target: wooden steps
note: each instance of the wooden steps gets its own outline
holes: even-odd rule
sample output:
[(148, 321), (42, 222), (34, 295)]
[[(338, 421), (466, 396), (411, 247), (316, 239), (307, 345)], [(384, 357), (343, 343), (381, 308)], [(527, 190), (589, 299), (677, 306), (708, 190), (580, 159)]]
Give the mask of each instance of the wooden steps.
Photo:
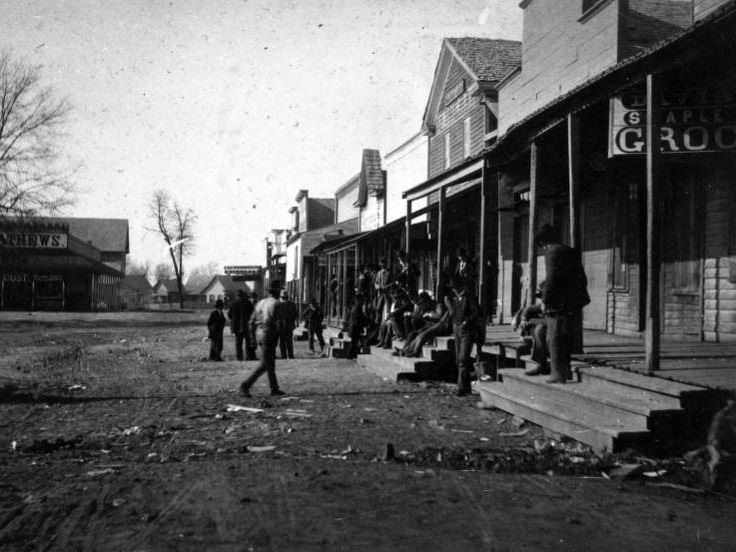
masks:
[(563, 385), (546, 383), (546, 376), (526, 376), (520, 367), (499, 370), (499, 381), (476, 383), (483, 402), (529, 420), (542, 426), (587, 444), (599, 450), (617, 451), (632, 446), (650, 445), (662, 439), (669, 439), (680, 429), (690, 428), (689, 404), (695, 404), (710, 393), (707, 389), (605, 367), (593, 367), (576, 363), (576, 380)]

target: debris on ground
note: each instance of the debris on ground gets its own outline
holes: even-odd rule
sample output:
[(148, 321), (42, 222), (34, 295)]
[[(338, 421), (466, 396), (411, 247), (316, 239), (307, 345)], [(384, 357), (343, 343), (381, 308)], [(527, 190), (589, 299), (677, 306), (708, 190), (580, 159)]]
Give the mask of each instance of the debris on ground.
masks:
[(269, 445), (259, 446), (253, 445), (249, 445), (248, 444), (247, 449), (248, 452), (259, 453), (272, 451), (276, 449), (276, 445)]
[(518, 416), (513, 416), (511, 420), (511, 424), (515, 427), (520, 428), (526, 423), (526, 420)]
[(226, 407), (226, 412), (240, 412), (257, 413), (261, 413), (265, 411), (264, 409), (244, 406), (232, 404), (228, 404)]
[(530, 432), (529, 428), (528, 428), (515, 432), (500, 432), (499, 435), (503, 437), (521, 437), (526, 435)]

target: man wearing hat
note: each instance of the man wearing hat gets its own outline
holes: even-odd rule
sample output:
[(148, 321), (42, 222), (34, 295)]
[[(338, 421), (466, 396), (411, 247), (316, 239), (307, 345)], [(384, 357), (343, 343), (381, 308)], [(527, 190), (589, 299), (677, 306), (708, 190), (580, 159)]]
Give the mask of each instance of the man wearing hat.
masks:
[(547, 330), (546, 339), (550, 357), (551, 374), (546, 382), (564, 384), (571, 377), (570, 364), (574, 341), (575, 322), (581, 309), (591, 301), (587, 291), (587, 279), (579, 252), (568, 246), (561, 244), (557, 230), (547, 223), (535, 234), (535, 242), (544, 251), (546, 272), (545, 283), (542, 293)]
[(236, 359), (242, 361), (244, 358), (243, 343), (246, 342), (246, 347), (248, 355), (248, 360), (252, 360), (252, 350), (249, 336), (248, 325), (253, 309), (253, 305), (248, 298), (244, 290), (240, 289), (238, 291), (236, 300), (231, 304), (228, 310), (228, 317), (230, 320), (231, 330), (236, 339)]
[(473, 344), (476, 343), (478, 334), (477, 328), (482, 317), (480, 308), (467, 283), (459, 278), (453, 278), (452, 287), (456, 297), (451, 309), (455, 346), (455, 355), (458, 371), (458, 383), (457, 396), (465, 396), (471, 394), (470, 369), (470, 355)]
[(213, 361), (223, 361), (221, 354), (223, 349), (223, 335), (226, 319), (223, 312), (224, 304), (221, 299), (217, 299), (215, 303), (215, 308), (211, 313), (207, 322), (208, 332), (208, 336), (211, 342), (209, 359)]
[(368, 324), (368, 320), (363, 311), (364, 298), (362, 294), (358, 293), (355, 297), (353, 306), (352, 306), (344, 323), (344, 329), (348, 334), (351, 340), (350, 348), (348, 353), (347, 358), (352, 359), (356, 358), (362, 347), (362, 334), (363, 330)]
[(277, 308), (277, 321), (279, 337), (279, 347), (282, 359), (294, 359), (293, 344), (293, 332), (296, 327), (296, 323), (298, 318), (298, 311), (294, 302), (290, 300), (286, 291), (281, 291), (281, 300)]
[(260, 300), (255, 306), (250, 321), (251, 332), (255, 334), (260, 350), (260, 362), (258, 367), (240, 386), (241, 394), (246, 397), (251, 397), (250, 388), (263, 373), (267, 373), (272, 397), (285, 394), (279, 388), (275, 370), (275, 351), (278, 337), (277, 324), (277, 308), (279, 303), (278, 299), (280, 288), (279, 282), (272, 282), (268, 296)]

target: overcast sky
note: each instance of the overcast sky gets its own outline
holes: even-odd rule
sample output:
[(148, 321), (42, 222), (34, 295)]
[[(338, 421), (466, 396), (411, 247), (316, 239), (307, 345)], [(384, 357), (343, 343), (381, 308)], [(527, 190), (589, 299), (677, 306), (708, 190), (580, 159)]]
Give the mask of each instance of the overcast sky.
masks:
[(265, 260), (263, 240), (271, 228), (288, 226), (288, 210), (298, 190), (306, 187), (312, 196), (327, 196), (359, 170), (362, 148), (378, 148), (385, 154), (418, 132), (443, 36), (473, 36), (520, 39), (521, 15), (517, 0), (25, 0), (1, 0), (0, 42), (33, 64), (42, 64), (44, 78), (75, 107), (69, 124), (68, 154), (84, 163), (78, 179), (83, 191), (75, 207), (64, 214), (74, 216), (129, 218), (131, 231), (131, 257), (156, 263), (167, 260), (159, 237), (145, 231), (151, 190), (163, 187), (198, 214), (197, 250), (188, 267), (210, 261), (226, 264), (262, 264)]

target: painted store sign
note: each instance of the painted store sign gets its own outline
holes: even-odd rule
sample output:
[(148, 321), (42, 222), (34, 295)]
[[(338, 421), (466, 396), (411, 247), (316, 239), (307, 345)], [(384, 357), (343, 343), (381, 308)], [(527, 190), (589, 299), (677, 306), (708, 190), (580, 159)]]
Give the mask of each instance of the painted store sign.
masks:
[[(736, 92), (698, 89), (663, 92), (661, 110), (661, 153), (725, 152), (736, 151)], [(626, 92), (610, 100), (610, 118), (609, 157), (619, 155), (646, 154), (646, 95), (642, 88)]]
[(0, 247), (9, 248), (57, 249), (67, 249), (67, 234), (55, 232), (16, 232), (0, 231)]

